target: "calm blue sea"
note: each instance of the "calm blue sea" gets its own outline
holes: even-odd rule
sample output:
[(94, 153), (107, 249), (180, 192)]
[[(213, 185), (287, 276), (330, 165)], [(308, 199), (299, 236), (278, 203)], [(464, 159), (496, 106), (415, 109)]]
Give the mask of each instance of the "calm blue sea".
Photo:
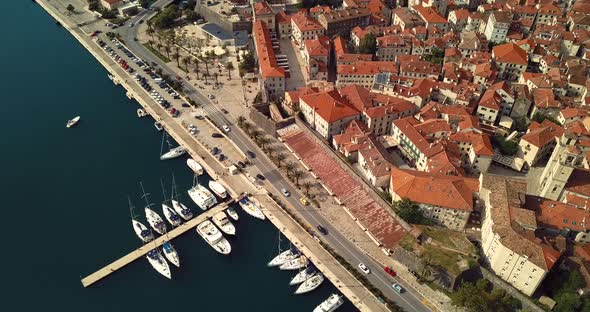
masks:
[[(159, 158), (161, 135), (153, 128), (151, 119), (136, 118), (137, 103), (127, 99), (122, 88), (113, 85), (100, 65), (69, 33), (57, 25), (45, 11), (33, 1), (4, 1), (0, 21), (0, 102), (2, 109), (0, 115), (1, 151), (0, 156), (1, 231), (3, 239), (0, 282), (5, 311), (309, 311), (336, 290), (328, 281), (314, 292), (303, 296), (295, 296), (288, 284), (292, 273), (267, 268), (265, 264), (276, 253), (278, 232), (270, 223), (254, 220), (238, 209), (237, 237), (230, 240), (234, 250), (228, 258), (217, 254), (194, 232), (190, 231), (173, 242), (180, 255), (182, 269), (173, 268), (173, 280), (168, 280), (157, 274), (145, 259), (140, 259), (88, 289), (82, 287), (79, 279), (138, 247), (140, 243), (131, 228), (126, 196), (131, 196), (139, 214), (144, 215), (138, 182), (143, 182), (153, 201), (158, 204), (163, 200), (159, 181), (163, 178), (169, 191), (172, 173), (184, 195), (192, 181), (183, 159), (161, 162)], [(65, 121), (76, 115), (82, 115), (82, 121), (74, 129), (65, 129)], [(349, 302), (338, 311), (355, 311)], [(191, 204), (185, 194), (181, 201)]]

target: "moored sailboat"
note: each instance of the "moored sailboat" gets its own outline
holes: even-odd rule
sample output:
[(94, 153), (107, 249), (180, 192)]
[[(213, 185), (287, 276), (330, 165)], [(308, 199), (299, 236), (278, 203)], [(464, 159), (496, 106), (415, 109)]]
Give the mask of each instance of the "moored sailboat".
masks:
[(177, 267), (180, 267), (180, 262), (177, 251), (175, 249), (169, 241), (163, 244), (162, 248), (164, 255), (168, 261), (169, 261)]
[(129, 197), (128, 198), (128, 203), (129, 205), (132, 222), (132, 226), (134, 230), (134, 231), (140, 240), (141, 240), (145, 243), (152, 241), (154, 237), (153, 233), (145, 225), (140, 222), (136, 220), (133, 211), (134, 207)]
[(187, 190), (190, 197), (202, 210), (206, 210), (212, 207), (217, 204), (217, 200), (215, 196), (206, 188), (198, 183), (197, 179), (195, 174), (193, 185), (192, 189)]
[[(162, 160), (166, 160), (176, 158), (185, 154), (187, 150), (183, 148), (185, 147), (179, 146), (172, 148), (170, 143), (167, 137), (167, 133), (165, 132), (164, 131), (163, 142), (162, 140), (161, 150), (160, 154), (161, 154), (160, 159)], [(169, 148), (169, 151), (165, 153), (162, 153), (163, 151), (164, 141), (165, 139), (167, 143)]]
[(177, 190), (176, 189), (175, 178), (173, 174), (172, 179), (172, 191), (171, 200), (173, 209), (185, 220), (189, 220), (193, 218), (193, 214), (191, 210), (179, 201), (177, 200), (178, 194)]
[(323, 274), (318, 272), (318, 273), (309, 278), (299, 286), (295, 292), (295, 294), (302, 294), (310, 292), (316, 289), (323, 283), (324, 279), (325, 279)]
[(250, 200), (245, 196), (243, 198), (239, 200), (239, 204), (245, 212), (252, 216), (262, 220), (265, 220), (265, 216), (259, 207)]
[(146, 203), (146, 207), (144, 208), (146, 216), (146, 218), (149, 224), (156, 232), (160, 234), (164, 234), (167, 230), (167, 226), (166, 225), (160, 216), (154, 211), (150, 208), (151, 204), (149, 202), (148, 197), (149, 193), (147, 194), (146, 194), (142, 183), (140, 181), (140, 185), (142, 190), (143, 195), (141, 196), (145, 199)]
[(169, 268), (168, 264), (158, 249), (154, 249), (148, 252), (146, 257), (152, 266), (156, 271), (169, 279), (171, 279), (171, 272)]
[(163, 193), (164, 198), (164, 202), (162, 204), (162, 208), (164, 215), (164, 216), (169, 223), (174, 227), (175, 227), (179, 226), (182, 222), (182, 220), (175, 211), (166, 204), (167, 200), (166, 199), (166, 195), (162, 179), (161, 181), (160, 180)]
[(294, 258), (293, 259), (286, 262), (279, 267), (280, 270), (298, 270), (304, 267), (308, 264), (308, 260), (307, 257), (306, 257), (302, 255), (302, 256)]
[(305, 269), (301, 270), (298, 274), (296, 274), (290, 282), (290, 285), (294, 285), (302, 283), (306, 280), (311, 277), (316, 273), (316, 268), (312, 265), (308, 265)]

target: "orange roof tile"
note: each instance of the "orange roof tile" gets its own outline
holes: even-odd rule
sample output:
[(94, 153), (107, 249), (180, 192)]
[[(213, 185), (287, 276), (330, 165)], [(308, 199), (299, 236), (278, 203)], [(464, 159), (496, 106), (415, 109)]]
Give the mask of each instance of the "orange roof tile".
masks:
[(537, 220), (542, 226), (561, 230), (568, 229), (578, 231), (585, 231), (589, 228), (585, 221), (590, 222), (590, 212), (584, 209), (579, 208), (557, 201), (547, 199), (540, 197), (527, 195), (526, 202), (527, 208), (535, 211)]
[(465, 142), (470, 144), (473, 149), (475, 154), (479, 156), (494, 156), (494, 151), (491, 142), (487, 134), (468, 131), (470, 132), (460, 132), (452, 134), (448, 139), (455, 142)]
[(254, 4), (254, 12), (255, 16), (260, 15), (265, 15), (274, 14), (271, 7), (270, 6), (266, 1), (262, 1)]
[(263, 79), (270, 77), (285, 77), (285, 73), (284, 69), (278, 66), (276, 60), (274, 51), (272, 47), (272, 42), (265, 22), (261, 21), (256, 21), (253, 25), (253, 31), (257, 55), (260, 69), (260, 73)]
[(493, 48), (493, 55), (496, 62), (508, 63), (512, 64), (527, 65), (528, 63), (528, 57), (527, 52), (514, 43), (508, 43), (506, 44), (498, 45)]
[(550, 143), (562, 135), (564, 131), (562, 127), (559, 126), (548, 120), (544, 120), (542, 124), (536, 122), (532, 122), (529, 126), (529, 130), (521, 139), (540, 148)]
[(447, 19), (440, 14), (436, 10), (431, 7), (425, 7), (421, 5), (416, 5), (411, 8), (414, 10), (421, 16), (426, 23), (447, 23)]
[(304, 102), (324, 120), (329, 123), (331, 123), (349, 117), (359, 115), (359, 112), (348, 104), (346, 100), (342, 98), (336, 90), (318, 93), (310, 95), (300, 96), (300, 102)]

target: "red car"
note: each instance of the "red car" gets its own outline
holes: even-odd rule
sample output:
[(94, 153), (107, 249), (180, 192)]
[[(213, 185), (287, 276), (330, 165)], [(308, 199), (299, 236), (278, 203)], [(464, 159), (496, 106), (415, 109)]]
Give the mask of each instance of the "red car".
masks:
[(390, 276), (395, 277), (397, 274), (392, 268), (388, 267), (384, 267), (384, 271), (390, 275)]

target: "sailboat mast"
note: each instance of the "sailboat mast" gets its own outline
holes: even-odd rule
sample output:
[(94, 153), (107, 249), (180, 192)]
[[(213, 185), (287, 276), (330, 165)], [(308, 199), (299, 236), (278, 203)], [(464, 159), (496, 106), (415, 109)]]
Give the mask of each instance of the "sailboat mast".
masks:
[(129, 196), (127, 196), (128, 200), (128, 203), (130, 211), (131, 219), (134, 220), (134, 216), (133, 211), (134, 207)]
[(167, 201), (166, 196), (165, 188), (164, 186), (163, 179), (160, 179), (160, 182), (163, 194), (164, 200), (163, 202), (165, 203)]
[(149, 193), (145, 193), (145, 192), (142, 182), (140, 182), (140, 186), (143, 194), (142, 197), (145, 199), (146, 203), (146, 207), (147, 209), (150, 205), (149, 200), (148, 202), (148, 197)]

